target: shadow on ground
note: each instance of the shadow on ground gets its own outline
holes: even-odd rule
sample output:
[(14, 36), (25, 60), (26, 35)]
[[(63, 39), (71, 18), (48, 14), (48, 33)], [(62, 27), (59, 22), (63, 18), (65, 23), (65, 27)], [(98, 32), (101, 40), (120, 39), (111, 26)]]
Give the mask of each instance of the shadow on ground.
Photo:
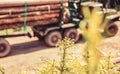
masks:
[[(7, 57), (13, 56), (21, 54), (25, 54), (38, 51), (48, 49), (53, 48), (55, 47), (49, 47), (43, 42), (45, 41), (34, 40), (32, 41), (22, 43), (16, 44), (11, 45), (11, 52)], [(81, 36), (78, 42), (79, 43), (84, 43), (84, 41)]]
[(44, 42), (42, 40), (41, 42), (37, 40), (33, 41), (27, 42), (24, 43), (16, 44), (11, 45), (11, 52), (9, 56), (17, 55), (22, 54), (24, 54), (32, 52), (41, 50), (49, 48), (50, 47), (46, 46)]

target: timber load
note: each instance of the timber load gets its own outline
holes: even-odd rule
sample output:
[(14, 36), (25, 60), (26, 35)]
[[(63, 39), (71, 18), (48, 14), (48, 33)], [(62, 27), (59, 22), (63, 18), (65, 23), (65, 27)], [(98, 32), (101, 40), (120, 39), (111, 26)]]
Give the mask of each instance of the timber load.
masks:
[[(23, 26), (26, 21), (28, 27), (29, 26), (36, 26), (40, 25), (41, 26), (53, 24), (59, 22), (60, 18), (59, 20), (60, 16), (60, 12), (61, 0), (3, 0), (3, 1), (1, 0), (0, 3), (0, 30), (8, 29), (13, 28), (18, 28)], [(67, 6), (67, 0), (63, 0), (63, 7), (66, 8)], [(64, 12), (64, 17), (63, 21), (66, 22), (68, 22), (68, 20), (65, 14), (65, 10)]]

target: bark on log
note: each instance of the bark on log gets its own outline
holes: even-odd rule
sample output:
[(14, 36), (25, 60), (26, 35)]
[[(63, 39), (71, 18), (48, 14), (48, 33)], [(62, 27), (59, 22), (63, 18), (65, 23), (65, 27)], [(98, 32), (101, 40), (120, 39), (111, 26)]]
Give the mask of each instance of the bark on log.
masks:
[[(23, 7), (25, 2), (26, 3), (27, 3), (28, 6), (33, 6), (40, 5), (44, 5), (49, 4), (47, 5), (54, 4), (52, 5), (56, 4), (60, 4), (61, 0), (1, 0), (0, 3), (0, 8), (14, 7), (21, 7), (19, 6)], [(68, 1), (69, 0), (63, 0), (64, 3)]]
[[(37, 16), (49, 14), (58, 13), (59, 15), (60, 10), (51, 10), (49, 11), (44, 11), (40, 12), (40, 11), (29, 12), (27, 13), (27, 17), (30, 16)], [(9, 15), (9, 14), (4, 15), (0, 15), (0, 19), (3, 20), (3, 19), (7, 19), (11, 18), (9, 19), (16, 18), (24, 17), (24, 13), (22, 13), (18, 14)]]
[[(29, 16), (27, 17), (27, 21), (25, 22), (34, 21), (43, 20), (53, 18), (58, 18), (59, 16), (59, 14), (57, 13), (53, 13), (55, 14), (48, 14), (37, 16)], [(24, 17), (20, 17), (20, 18), (6, 19), (0, 20), (0, 25), (11, 24), (17, 23), (24, 22)]]
[[(50, 5), (36, 6), (32, 6), (27, 8), (27, 12), (38, 11), (46, 11), (44, 10), (49, 11), (59, 9), (60, 9), (60, 4), (56, 4), (54, 5)], [(15, 8), (12, 8), (0, 9), (0, 15), (7, 14), (13, 14), (24, 13), (24, 7), (19, 7)], [(65, 5), (64, 7), (66, 7)]]
[[(27, 22), (27, 26), (31, 26), (29, 27), (36, 26), (44, 26), (49, 24), (50, 25), (57, 25), (58, 21), (59, 23), (59, 18), (49, 18), (51, 19), (41, 20), (37, 21)], [(4, 25), (0, 25), (0, 30), (9, 29), (11, 28), (12, 29), (23, 27), (23, 23), (15, 23), (17, 24), (12, 24)], [(64, 23), (66, 23), (70, 21), (66, 18), (63, 19)]]
[[(60, 14), (59, 15), (60, 9), (60, 5), (61, 7), (60, 2), (62, 0), (35, 0), (37, 1), (33, 0), (32, 1), (34, 2), (30, 2), (27, 0), (20, 0), (21, 2), (18, 1), (18, 0), (15, 1), (17, 1), (19, 2), (14, 2), (15, 0), (13, 1), (14, 0), (10, 1), (12, 0), (2, 0), (7, 2), (4, 2), (0, 1), (0, 30), (8, 29), (11, 28), (15, 28), (22, 27), (24, 22), (24, 1), (28, 1), (26, 2), (28, 6), (27, 9), (27, 26), (36, 26), (41, 25), (39, 26), (54, 24), (54, 23), (58, 23), (59, 22), (59, 18)], [(63, 19), (64, 22), (68, 22), (68, 19), (66, 18)], [(64, 4), (64, 9), (65, 8), (68, 7)], [(63, 0), (65, 1), (63, 2), (66, 3), (67, 0)], [(11, 2), (8, 2), (9, 1)], [(65, 15), (64, 16), (65, 18)]]
[[(55, 9), (59, 9), (60, 6), (52, 5), (53, 6), (48, 5), (50, 6), (43, 6), (29, 7), (27, 8), (27, 12), (36, 11), (41, 11), (48, 10), (51, 9), (49, 10)], [(19, 8), (14, 8), (8, 9), (10, 8), (6, 9), (0, 9), (0, 14), (13, 14), (20, 13), (24, 13), (24, 8), (21, 8), (17, 7)]]
[[(60, 20), (57, 18), (53, 18), (51, 19), (43, 20), (30, 22), (27, 22), (27, 26), (40, 26), (38, 25), (42, 26), (50, 24), (52, 24), (56, 23)], [(18, 23), (16, 24), (3, 25), (0, 25), (0, 30), (2, 30), (11, 28), (15, 29), (13, 28), (19, 28), (23, 26), (23, 23)]]
[[(36, 26), (40, 26), (49, 25), (47, 24), (51, 25), (52, 24), (53, 25), (57, 25), (55, 24), (59, 22), (59, 19), (57, 18), (53, 18), (51, 19), (43, 20), (37, 21), (27, 22), (27, 26), (31, 26), (29, 27)], [(11, 28), (12, 29), (23, 27), (23, 23), (16, 23), (16, 24), (2, 25), (0, 25), (0, 30), (9, 29)], [(66, 23), (69, 21), (66, 19), (62, 20)]]

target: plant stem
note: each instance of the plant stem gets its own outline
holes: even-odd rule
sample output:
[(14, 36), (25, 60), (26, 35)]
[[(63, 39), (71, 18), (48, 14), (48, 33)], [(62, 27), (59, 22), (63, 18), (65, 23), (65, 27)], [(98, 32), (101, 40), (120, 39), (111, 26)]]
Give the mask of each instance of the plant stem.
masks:
[(63, 52), (61, 64), (61, 73), (59, 74), (64, 74), (65, 63), (66, 53), (66, 49), (63, 49)]

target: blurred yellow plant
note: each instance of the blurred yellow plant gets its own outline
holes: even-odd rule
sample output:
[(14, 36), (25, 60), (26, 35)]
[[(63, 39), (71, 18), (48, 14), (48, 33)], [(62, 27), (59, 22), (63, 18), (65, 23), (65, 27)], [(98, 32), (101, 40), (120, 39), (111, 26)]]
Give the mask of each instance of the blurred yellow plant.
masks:
[(28, 72), (26, 71), (21, 71), (17, 74), (28, 74)]
[(85, 38), (86, 42), (85, 53), (85, 57), (87, 64), (87, 74), (96, 74), (97, 69), (98, 71), (98, 66), (100, 58), (101, 55), (99, 49), (98, 51), (97, 46), (99, 43), (103, 38), (101, 34), (101, 30), (104, 30), (105, 27), (108, 22), (108, 20), (104, 20), (104, 14), (101, 13), (99, 9), (100, 8), (92, 8), (85, 6), (83, 7), (82, 8), (83, 13), (84, 17), (84, 19), (85, 20), (81, 21), (80, 25), (80, 29), (81, 29), (83, 33), (83, 37)]
[(5, 74), (5, 70), (3, 66), (2, 68), (0, 65), (0, 73)]

